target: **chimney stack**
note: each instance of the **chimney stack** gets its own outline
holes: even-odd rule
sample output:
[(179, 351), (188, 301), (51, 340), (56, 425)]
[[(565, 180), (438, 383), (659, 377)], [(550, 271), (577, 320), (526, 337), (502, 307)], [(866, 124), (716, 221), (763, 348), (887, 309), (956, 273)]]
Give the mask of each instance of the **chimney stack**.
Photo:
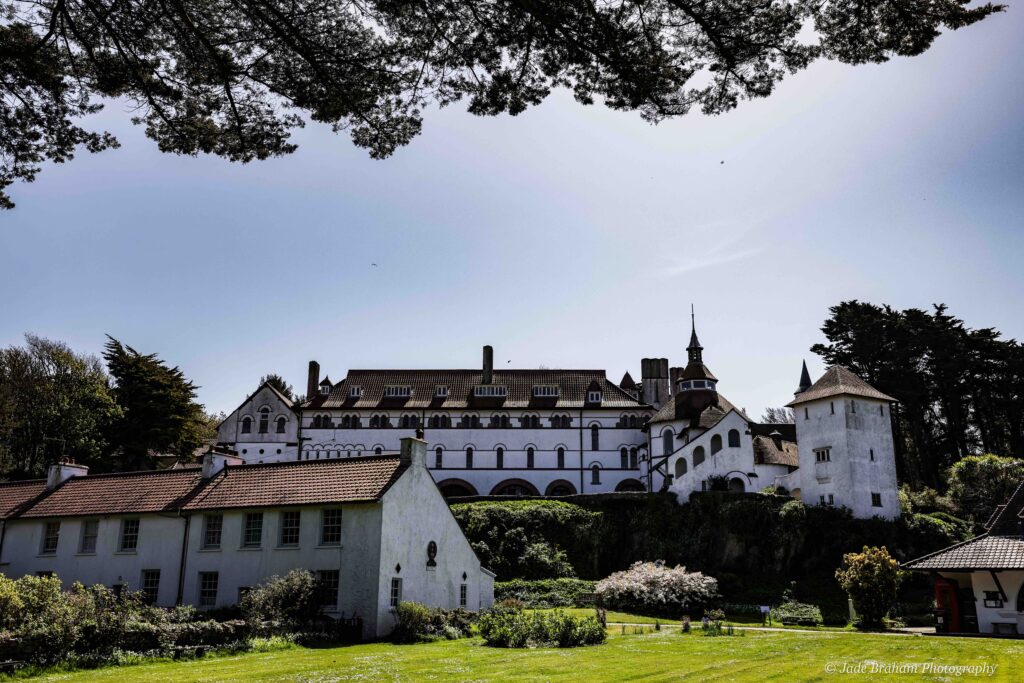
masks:
[(492, 384), (493, 378), (493, 348), (489, 345), (485, 345), (483, 348), (483, 373), (482, 384)]
[(317, 395), (320, 380), (319, 375), (320, 367), (317, 361), (311, 360), (308, 367), (308, 373), (306, 399), (311, 399)]
[(49, 467), (46, 485), (46, 490), (52, 490), (68, 479), (78, 476), (84, 476), (88, 474), (89, 469), (87, 466), (75, 464), (73, 461), (67, 458), (63, 458), (55, 464)]
[(240, 457), (229, 453), (221, 452), (211, 449), (202, 455), (201, 462), (203, 479), (209, 479), (229, 465), (236, 466), (244, 464), (244, 460)]
[(400, 459), (402, 463), (415, 467), (426, 469), (426, 455), (427, 445), (426, 441), (421, 438), (421, 432), (417, 431), (417, 437), (403, 437), (400, 441)]

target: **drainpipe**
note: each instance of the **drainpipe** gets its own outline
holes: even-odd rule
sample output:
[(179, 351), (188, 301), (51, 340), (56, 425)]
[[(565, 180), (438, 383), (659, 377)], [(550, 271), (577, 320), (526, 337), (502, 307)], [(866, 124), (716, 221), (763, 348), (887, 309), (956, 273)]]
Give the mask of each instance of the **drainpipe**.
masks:
[(188, 543), (191, 515), (191, 514), (185, 515), (185, 525), (183, 533), (183, 538), (180, 561), (177, 594), (175, 604), (179, 606), (183, 604), (183, 597)]
[(584, 493), (584, 469), (583, 438), (583, 424), (584, 420), (582, 407), (579, 411), (579, 427), (578, 431), (579, 439), (579, 451), (580, 463), (579, 467), (580, 475), (580, 494)]
[(6, 520), (0, 520), (0, 567), (3, 563), (3, 548), (6, 529)]

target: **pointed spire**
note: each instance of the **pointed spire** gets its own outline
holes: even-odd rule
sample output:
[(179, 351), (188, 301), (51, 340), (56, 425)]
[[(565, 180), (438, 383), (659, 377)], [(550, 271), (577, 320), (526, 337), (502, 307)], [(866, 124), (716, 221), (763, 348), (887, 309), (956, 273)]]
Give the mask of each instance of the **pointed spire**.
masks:
[(688, 354), (688, 359), (689, 363), (702, 363), (702, 353), (703, 348), (698, 340), (695, 328), (695, 315), (692, 303), (691, 305), (691, 336), (689, 344), (687, 348)]
[(806, 361), (803, 361), (802, 371), (799, 386), (796, 394), (798, 395), (808, 390), (812, 385), (806, 363)]

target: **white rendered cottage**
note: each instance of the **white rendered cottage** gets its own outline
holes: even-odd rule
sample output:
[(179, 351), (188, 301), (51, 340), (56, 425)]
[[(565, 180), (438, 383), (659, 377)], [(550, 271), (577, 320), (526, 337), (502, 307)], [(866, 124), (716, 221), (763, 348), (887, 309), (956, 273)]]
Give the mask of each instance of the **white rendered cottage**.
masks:
[(66, 585), (76, 581), (142, 590), (157, 605), (191, 604), (204, 609), (234, 605), (248, 588), (299, 567), (314, 572), (325, 588), (325, 609), (330, 615), (363, 618), (364, 638), (384, 636), (394, 627), (394, 608), (398, 601), (409, 600), (446, 608), (483, 609), (493, 603), (493, 574), (483, 568), (425, 467), (426, 443), (419, 439), (404, 438), (399, 455), (340, 460), (246, 465), (234, 455), (207, 453), (200, 468), (87, 476), (85, 468), (67, 464), (55, 465), (47, 482), (0, 484), (0, 512), (5, 517), (0, 552), (0, 572), (12, 577), (55, 572)]

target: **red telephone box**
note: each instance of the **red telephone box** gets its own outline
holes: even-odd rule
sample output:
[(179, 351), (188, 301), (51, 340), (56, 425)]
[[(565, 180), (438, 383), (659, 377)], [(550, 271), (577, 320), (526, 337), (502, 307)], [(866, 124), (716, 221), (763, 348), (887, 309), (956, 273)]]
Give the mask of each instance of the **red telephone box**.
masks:
[(938, 632), (953, 633), (961, 632), (961, 618), (958, 592), (959, 588), (957, 581), (939, 576), (934, 579), (934, 591), (936, 607), (936, 628)]

